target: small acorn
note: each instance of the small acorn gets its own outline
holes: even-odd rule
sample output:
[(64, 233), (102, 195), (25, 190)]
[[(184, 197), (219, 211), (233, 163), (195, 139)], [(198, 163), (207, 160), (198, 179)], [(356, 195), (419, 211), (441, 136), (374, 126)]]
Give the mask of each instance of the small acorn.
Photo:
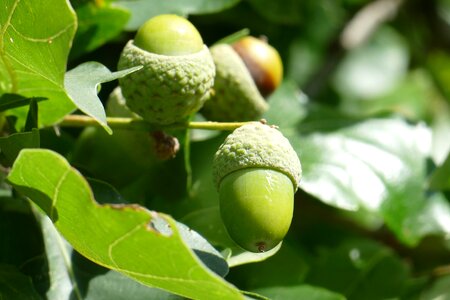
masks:
[(248, 36), (241, 39), (232, 45), (234, 50), (237, 52), (247, 67), (261, 94), (265, 97), (269, 96), (281, 83), (283, 75), (283, 67), (280, 55), (277, 50), (267, 43), (267, 40), (261, 38), (257, 38), (250, 36)]
[(165, 125), (185, 120), (190, 115), (200, 109), (208, 98), (214, 81), (215, 67), (209, 49), (204, 45), (201, 37), (196, 28), (186, 19), (178, 16), (169, 14), (156, 16), (144, 23), (137, 33), (134, 40), (130, 40), (126, 45), (121, 54), (118, 65), (119, 70), (141, 65), (142, 69), (120, 79), (119, 82), (128, 107), (134, 112), (150, 123)]
[(209, 100), (205, 103), (202, 113), (208, 119), (218, 121), (246, 121), (259, 119), (269, 106), (264, 97), (270, 95), (279, 85), (282, 79), (283, 68), (281, 59), (277, 51), (264, 40), (249, 36), (243, 38), (231, 45), (225, 44), (221, 44), (211, 47), (211, 51), (216, 67), (216, 74), (214, 86), (214, 93)]
[(252, 122), (237, 129), (227, 137), (216, 153), (213, 162), (213, 176), (219, 195), (220, 210), (223, 222), (231, 238), (241, 247), (252, 252), (262, 252), (270, 250), (280, 243), (289, 229), (293, 213), (294, 195), (298, 187), (302, 172), (299, 158), (287, 139), (277, 129), (259, 122)]

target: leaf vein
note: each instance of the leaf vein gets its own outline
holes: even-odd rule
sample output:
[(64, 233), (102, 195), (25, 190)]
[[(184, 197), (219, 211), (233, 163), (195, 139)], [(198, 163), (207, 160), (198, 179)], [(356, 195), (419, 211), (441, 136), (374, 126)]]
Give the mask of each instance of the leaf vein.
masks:
[(112, 254), (113, 248), (118, 245), (121, 241), (132, 235), (132, 234), (138, 230), (142, 227), (142, 224), (138, 224), (137, 226), (129, 231), (123, 235), (119, 237), (109, 245), (108, 250), (108, 256), (112, 263), (117, 267), (118, 267), (118, 265), (115, 260)]
[(123, 269), (117, 268), (116, 270), (123, 273), (131, 275), (136, 276), (147, 278), (163, 280), (168, 281), (174, 281), (183, 282), (196, 283), (205, 282), (209, 283), (211, 282), (205, 280), (191, 279), (187, 279), (178, 277), (162, 276), (143, 273), (139, 272), (135, 272)]
[(65, 33), (71, 28), (75, 25), (72, 23), (63, 28), (58, 32), (46, 38), (35, 38), (27, 36), (17, 30), (14, 26), (15, 25), (10, 24), (10, 27), (22, 38), (29, 41), (34, 42), (50, 43), (52, 41)]
[[(120, 268), (116, 261), (115, 262), (114, 256), (112, 252), (114, 247), (115, 247), (123, 240), (130, 236), (135, 232), (142, 228), (143, 224), (138, 224), (137, 226), (129, 231), (125, 234), (118, 238), (109, 245), (108, 250), (108, 256), (111, 261), (113, 265), (115, 270), (121, 272), (125, 274), (147, 278), (163, 280), (168, 281), (189, 282), (193, 283), (197, 282), (201, 282), (204, 280), (198, 280), (188, 279), (176, 277), (164, 276), (154, 275), (146, 273), (136, 272)], [(204, 281), (207, 282), (209, 281)]]
[(8, 74), (11, 79), (11, 86), (12, 84), (11, 92), (16, 92), (17, 88), (17, 80), (15, 77), (14, 71), (9, 61), (7, 60), (5, 51), (4, 50), (4, 37), (7, 29), (11, 23), (11, 20), (14, 13), (20, 1), (21, 0), (17, 0), (13, 5), (13, 6), (9, 15), (3, 27), (0, 26), (1, 31), (0, 32), (0, 56), (6, 69)]
[(1, 32), (1, 36), (5, 36), (4, 35), (7, 29), (11, 24), (11, 20), (13, 15), (14, 15), (15, 10), (16, 10), (18, 5), (21, 0), (16, 0), (16, 2), (14, 3), (10, 13), (8, 16), (4, 25)]
[(23, 67), (27, 70), (28, 70), (32, 73), (36, 74), (47, 80), (57, 86), (61, 88), (63, 87), (60, 85), (52, 79), (43, 74), (38, 71), (31, 68), (20, 61), (15, 57), (11, 55), (7, 54), (7, 56), (14, 60), (17, 63)]
[(52, 203), (50, 213), (50, 217), (53, 221), (53, 216), (55, 209), (55, 207), (59, 197), (60, 188), (63, 183), (67, 177), (71, 170), (70, 168), (67, 168), (63, 175), (61, 176), (56, 185), (55, 188), (52, 199)]

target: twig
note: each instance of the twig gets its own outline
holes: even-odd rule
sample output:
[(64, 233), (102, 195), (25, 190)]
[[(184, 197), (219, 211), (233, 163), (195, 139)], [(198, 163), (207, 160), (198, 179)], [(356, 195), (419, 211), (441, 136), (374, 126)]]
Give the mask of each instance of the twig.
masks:
[(399, 8), (404, 1), (405, 0), (378, 0), (368, 4), (368, 5), (362, 8), (348, 23), (341, 34), (340, 41), (343, 48), (349, 50), (357, 47), (366, 41), (379, 26), (385, 22), (393, 18), (396, 14)]
[(433, 269), (432, 274), (435, 277), (440, 277), (450, 275), (450, 265), (446, 265), (444, 266), (440, 266)]
[[(155, 125), (143, 120), (130, 118), (114, 117), (107, 117), (107, 124), (113, 129), (139, 130), (146, 131), (166, 129), (178, 129), (185, 128), (194, 129), (217, 130), (230, 131), (251, 122), (214, 122), (210, 121), (200, 122), (191, 122), (177, 123), (165, 126)], [(83, 115), (67, 115), (59, 124), (60, 127), (81, 127), (92, 126), (99, 127), (101, 126), (94, 118)]]
[(328, 59), (320, 66), (316, 72), (305, 85), (303, 89), (306, 94), (311, 97), (316, 97), (328, 80), (332, 75), (337, 67), (348, 51), (360, 45), (365, 41), (370, 38), (377, 28), (385, 22), (393, 18), (401, 5), (406, 0), (376, 0), (361, 8), (347, 23), (340, 32), (339, 36), (336, 36), (330, 43), (328, 51)]

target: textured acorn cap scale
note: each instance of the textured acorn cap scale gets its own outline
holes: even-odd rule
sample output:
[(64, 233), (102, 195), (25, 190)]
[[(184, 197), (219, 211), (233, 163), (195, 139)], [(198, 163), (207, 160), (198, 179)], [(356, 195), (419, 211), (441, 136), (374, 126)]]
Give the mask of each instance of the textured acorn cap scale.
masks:
[(129, 40), (122, 52), (118, 65), (119, 70), (141, 65), (142, 69), (119, 80), (123, 95), (126, 99), (128, 107), (150, 123), (160, 124), (164, 125), (182, 121), (201, 108), (203, 104), (209, 97), (210, 91), (214, 83), (215, 69), (214, 63), (208, 48), (204, 45), (202, 50), (196, 53), (183, 55), (171, 56), (155, 54), (144, 50), (134, 45), (133, 40)]
[(213, 165), (213, 178), (218, 190), (222, 180), (230, 173), (247, 168), (261, 168), (272, 169), (282, 173), (288, 176), (292, 182), (295, 191), (297, 190), (302, 174), (300, 161), (295, 151), (292, 147), (288, 139), (284, 137), (280, 131), (270, 126), (257, 122), (252, 122), (248, 124), (241, 126), (228, 136), (215, 154)]
[(210, 49), (216, 68), (216, 75), (214, 85), (214, 93), (208, 101), (204, 105), (202, 112), (207, 119), (218, 121), (249, 121), (259, 119), (269, 106), (263, 97), (262, 97), (245, 64), (233, 48), (227, 44), (218, 44)]
[(107, 116), (115, 117), (119, 117), (139, 119), (140, 117), (129, 109), (126, 104), (126, 100), (122, 94), (122, 90), (121, 90), (120, 86), (118, 86), (111, 92), (108, 99), (106, 108), (106, 112)]

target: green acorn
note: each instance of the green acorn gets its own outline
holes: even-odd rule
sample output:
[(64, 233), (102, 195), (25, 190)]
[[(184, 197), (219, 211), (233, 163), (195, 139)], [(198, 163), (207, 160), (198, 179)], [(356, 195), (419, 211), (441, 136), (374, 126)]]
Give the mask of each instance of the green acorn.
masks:
[(259, 252), (270, 250), (280, 243), (288, 231), (293, 216), (293, 199), (302, 175), (300, 160), (289, 142), (277, 129), (259, 122), (253, 122), (237, 129), (227, 137), (216, 153), (213, 162), (213, 177), (219, 193), (220, 209), (224, 224), (231, 238), (240, 246), (248, 251)]
[(211, 51), (216, 67), (216, 74), (214, 86), (214, 93), (209, 100), (205, 103), (202, 113), (208, 120), (223, 121), (247, 121), (260, 119), (269, 106), (265, 98), (273, 92), (280, 84), (282, 77), (282, 63), (278, 52), (265, 41), (254, 37), (249, 36), (243, 38), (231, 45), (225, 44), (221, 44), (211, 47)]
[(200, 109), (208, 98), (214, 81), (215, 67), (209, 49), (204, 45), (201, 37), (197, 30), (187, 19), (174, 15), (160, 15), (149, 20), (139, 29), (134, 40), (130, 40), (126, 45), (121, 54), (118, 65), (119, 70), (140, 65), (144, 68), (119, 80), (120, 85), (128, 107), (134, 112), (149, 122), (156, 124), (165, 125), (185, 120), (190, 115)]

